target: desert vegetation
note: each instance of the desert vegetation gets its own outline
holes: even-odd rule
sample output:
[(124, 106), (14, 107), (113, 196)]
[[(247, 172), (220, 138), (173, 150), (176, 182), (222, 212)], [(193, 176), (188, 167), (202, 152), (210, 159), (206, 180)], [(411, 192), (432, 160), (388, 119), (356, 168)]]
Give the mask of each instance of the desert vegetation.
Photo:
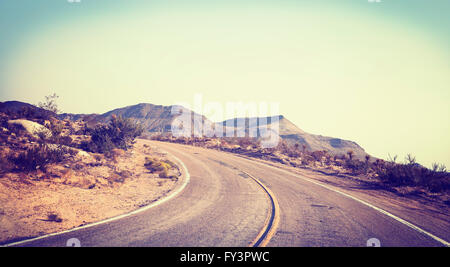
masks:
[(76, 155), (78, 151), (69, 134), (70, 123), (57, 120), (54, 112), (43, 109), (34, 107), (30, 105), (14, 110), (7, 110), (0, 113), (0, 125), (1, 129), (0, 138), (2, 142), (2, 161), (0, 164), (0, 174), (10, 171), (23, 172), (29, 172), (38, 170), (42, 171), (46, 171), (47, 164), (60, 163)]
[[(105, 158), (109, 159), (112, 165), (121, 153), (117, 151), (124, 151), (132, 147), (136, 138), (144, 129), (130, 120), (114, 116), (108, 124), (99, 124), (89, 129), (83, 121), (60, 120), (56, 113), (60, 111), (56, 103), (57, 95), (47, 96), (44, 102), (39, 103), (39, 107), (22, 104), (0, 112), (0, 139), (1, 143), (0, 162), (0, 175), (10, 172), (23, 173), (52, 173), (48, 166), (65, 165), (69, 168), (76, 170), (82, 169), (83, 157), (93, 158), (94, 162), (88, 164), (100, 165), (108, 164)], [(120, 177), (128, 176), (121, 172)], [(90, 151), (92, 154), (85, 153)]]
[(113, 149), (117, 148), (125, 150), (131, 148), (134, 142), (135, 138), (141, 135), (144, 129), (139, 125), (134, 123), (129, 119), (124, 118), (120, 116), (113, 115), (109, 124), (104, 125), (104, 124), (97, 125), (96, 127), (91, 129), (87, 128), (86, 132), (91, 135), (91, 140), (85, 142), (80, 146), (88, 151), (110, 155)]
[(444, 165), (435, 163), (431, 169), (425, 167), (417, 163), (415, 159), (412, 155), (408, 155), (403, 162), (396, 162), (397, 157), (386, 160), (372, 158), (369, 154), (362, 159), (356, 158), (353, 151), (349, 150), (346, 154), (333, 155), (326, 151), (309, 151), (304, 145), (298, 144), (289, 144), (282, 139), (276, 148), (262, 148), (259, 141), (255, 138), (244, 137), (240, 138), (213, 138), (193, 137), (189, 138), (185, 137), (176, 138), (168, 134), (157, 134), (152, 137), (152, 139), (161, 141), (172, 142), (220, 150), (252, 157), (281, 163), (287, 165), (300, 168), (307, 168), (341, 176), (357, 176), (365, 178), (372, 183), (375, 183), (382, 187), (392, 189), (398, 187), (407, 186), (421, 188), (433, 193), (443, 193), (447, 194), (450, 190), (450, 174)]
[(24, 151), (17, 154), (17, 156), (11, 156), (10, 160), (14, 165), (16, 170), (23, 171), (30, 171), (39, 170), (46, 171), (46, 165), (53, 163), (59, 163), (65, 160), (67, 155), (73, 155), (77, 153), (76, 151), (70, 148), (58, 145), (54, 146), (50, 144), (44, 143), (39, 143), (39, 144), (31, 146)]
[(60, 112), (61, 111), (58, 107), (57, 102), (56, 102), (59, 97), (55, 92), (54, 94), (46, 96), (45, 97), (45, 101), (43, 102), (39, 102), (37, 106), (42, 109), (49, 111), (56, 114)]
[(163, 160), (156, 158), (146, 157), (146, 161), (144, 165), (151, 173), (157, 173), (160, 178), (175, 178), (176, 176), (172, 174), (169, 174), (170, 171), (176, 168), (176, 165), (169, 160)]
[(39, 107), (16, 101), (0, 102), (0, 211), (3, 227), (0, 232), (0, 242), (17, 238), (68, 229), (90, 222), (125, 213), (152, 202), (170, 191), (177, 182), (181, 172), (165, 155), (149, 145), (136, 144), (136, 139), (142, 132), (142, 127), (131, 120), (114, 116), (105, 123), (88, 123), (82, 118), (78, 120), (62, 119), (56, 100), (57, 96), (53, 95), (46, 98), (43, 103), (39, 103)]

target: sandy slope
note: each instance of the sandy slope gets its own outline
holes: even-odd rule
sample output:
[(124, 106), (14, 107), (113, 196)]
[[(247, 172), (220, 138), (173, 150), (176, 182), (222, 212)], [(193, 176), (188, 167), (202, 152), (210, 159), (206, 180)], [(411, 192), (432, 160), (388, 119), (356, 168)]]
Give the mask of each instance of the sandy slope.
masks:
[[(140, 140), (135, 144), (135, 148), (119, 156), (116, 161), (111, 164), (94, 165), (85, 165), (79, 170), (73, 170), (73, 165), (65, 171), (63, 166), (54, 166), (49, 174), (35, 174), (28, 175), (8, 174), (0, 178), (0, 243), (59, 231), (108, 218), (128, 212), (150, 203), (162, 197), (175, 187), (178, 179), (159, 178), (157, 175), (149, 173), (144, 164), (146, 156), (157, 157), (165, 157), (163, 153), (150, 145), (147, 141)], [(48, 214), (55, 214), (63, 220), (59, 222), (48, 220)], [(174, 175), (179, 170), (172, 170)], [(126, 175), (120, 175), (116, 173), (125, 173)], [(85, 159), (82, 163), (90, 162)]]

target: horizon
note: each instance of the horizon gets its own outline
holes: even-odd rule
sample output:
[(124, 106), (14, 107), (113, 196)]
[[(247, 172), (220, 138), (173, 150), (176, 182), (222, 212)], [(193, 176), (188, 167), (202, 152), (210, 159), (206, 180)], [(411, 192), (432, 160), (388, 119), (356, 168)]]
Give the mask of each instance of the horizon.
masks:
[[(279, 102), (279, 113), (270, 116), (282, 115), (305, 132), (354, 141), (372, 156), (384, 159), (398, 154), (400, 161), (409, 153), (416, 156), (418, 162), (429, 168), (434, 161), (450, 167), (450, 69), (448, 65), (450, 57), (450, 18), (446, 15), (450, 9), (449, 1), (384, 1), (377, 3), (356, 0), (339, 3), (331, 1), (174, 1), (170, 2), (122, 1), (97, 2), (86, 0), (76, 3), (46, 0), (36, 1), (25, 0), (0, 2), (0, 58), (0, 101), (15, 100), (35, 105), (47, 95), (55, 93), (59, 96), (58, 103), (64, 113), (89, 114), (102, 114), (114, 109), (144, 103), (167, 106), (182, 102), (195, 106), (194, 95), (202, 94), (204, 103), (218, 102), (223, 107), (228, 102), (258, 103)], [(203, 110), (192, 109), (206, 117)]]

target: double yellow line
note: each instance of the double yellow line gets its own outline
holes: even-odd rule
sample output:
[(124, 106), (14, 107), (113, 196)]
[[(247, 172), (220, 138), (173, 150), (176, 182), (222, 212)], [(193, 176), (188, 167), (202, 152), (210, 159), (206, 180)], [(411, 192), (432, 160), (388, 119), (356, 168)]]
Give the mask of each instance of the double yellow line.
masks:
[(271, 190), (255, 177), (244, 171), (241, 171), (254, 180), (258, 185), (262, 187), (269, 197), (271, 204), (272, 208), (268, 214), (265, 221), (263, 229), (259, 233), (255, 239), (249, 244), (249, 247), (265, 247), (269, 242), (276, 232), (278, 226), (280, 221), (280, 210), (277, 198), (275, 196)]

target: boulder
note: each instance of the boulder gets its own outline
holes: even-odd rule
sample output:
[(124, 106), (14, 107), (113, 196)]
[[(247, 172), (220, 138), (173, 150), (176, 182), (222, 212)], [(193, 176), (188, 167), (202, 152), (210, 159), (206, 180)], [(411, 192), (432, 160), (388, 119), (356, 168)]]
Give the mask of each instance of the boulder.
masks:
[(35, 137), (39, 137), (36, 135), (41, 132), (43, 132), (44, 133), (46, 137), (51, 137), (52, 135), (51, 131), (49, 129), (42, 125), (38, 123), (31, 121), (23, 119), (19, 119), (15, 120), (9, 120), (8, 123), (10, 125), (14, 125), (22, 127), (27, 132)]
[(77, 155), (77, 156), (82, 157), (90, 158), (92, 156), (87, 152), (82, 150), (78, 150)]

